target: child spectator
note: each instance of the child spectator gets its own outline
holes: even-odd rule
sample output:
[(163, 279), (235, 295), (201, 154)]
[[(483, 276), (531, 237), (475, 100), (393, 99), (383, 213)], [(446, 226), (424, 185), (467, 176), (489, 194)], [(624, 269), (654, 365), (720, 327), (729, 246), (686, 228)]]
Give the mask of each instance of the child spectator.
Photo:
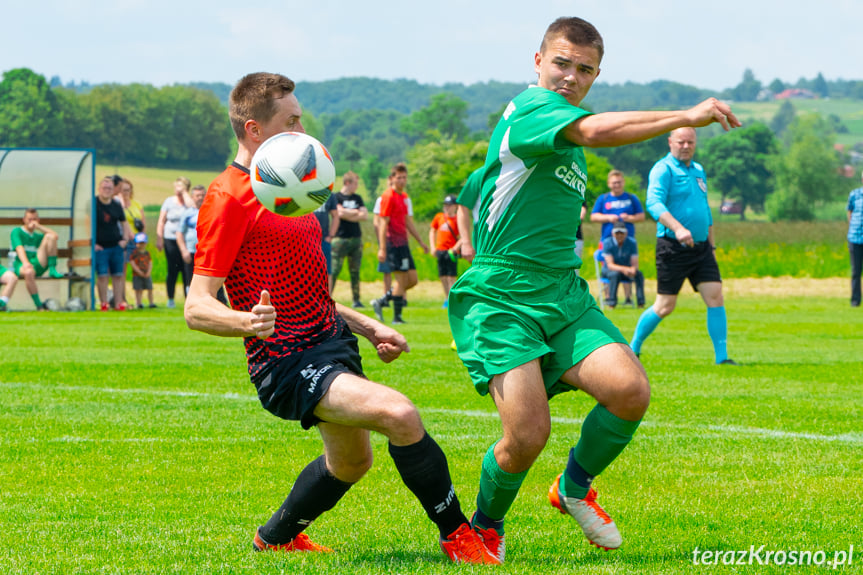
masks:
[(153, 287), (151, 275), (152, 269), (152, 261), (151, 256), (147, 249), (148, 236), (144, 233), (137, 233), (134, 239), (136, 246), (130, 257), (130, 262), (133, 272), (133, 288), (135, 292), (136, 304), (138, 309), (143, 309), (142, 298), (142, 292), (147, 289), (148, 292), (149, 308), (156, 308), (153, 298)]

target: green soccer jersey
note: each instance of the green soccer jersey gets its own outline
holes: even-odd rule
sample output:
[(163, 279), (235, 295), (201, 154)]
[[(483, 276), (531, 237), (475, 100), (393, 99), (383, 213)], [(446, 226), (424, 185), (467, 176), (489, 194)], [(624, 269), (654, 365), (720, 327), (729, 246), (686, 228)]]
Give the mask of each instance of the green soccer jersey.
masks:
[(34, 264), (38, 262), (38, 249), (45, 235), (39, 231), (35, 231), (31, 234), (21, 227), (17, 227), (11, 233), (11, 247), (13, 251), (19, 246), (23, 246), (28, 257), (29, 262)]
[(471, 210), (474, 224), (478, 221), (480, 205), (480, 196), (484, 172), (483, 166), (472, 172), (467, 179), (457, 199), (457, 204), (464, 206)]
[(541, 87), (531, 86), (510, 102), (492, 135), (485, 167), (481, 205), (476, 231), (477, 255), (521, 258), (552, 268), (578, 268), (582, 263), (573, 250), (580, 221), (580, 210), (585, 198), (587, 178), (586, 161), (582, 148), (565, 139), (561, 132), (567, 125), (590, 113), (568, 103), (563, 96)]

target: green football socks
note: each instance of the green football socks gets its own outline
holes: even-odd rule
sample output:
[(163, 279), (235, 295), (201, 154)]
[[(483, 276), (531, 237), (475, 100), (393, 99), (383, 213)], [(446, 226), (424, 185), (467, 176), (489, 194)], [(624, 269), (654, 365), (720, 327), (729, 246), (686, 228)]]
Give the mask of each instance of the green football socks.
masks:
[[(527, 470), (519, 473), (509, 473), (501, 469), (494, 456), (494, 443), (486, 452), (482, 465), (479, 493), (477, 497), (477, 506), (481, 515), (497, 522), (502, 520), (514, 501), (527, 474)], [(494, 527), (493, 525), (480, 525), (485, 528)]]
[(568, 464), (560, 487), (567, 497), (584, 498), (588, 493), (591, 481), (605, 469), (623, 450), (631, 440), (641, 421), (626, 421), (614, 415), (598, 403), (586, 417), (582, 425), (581, 437), (575, 447), (571, 450)]
[(62, 278), (64, 275), (56, 270), (57, 260), (57, 256), (48, 256), (47, 260), (48, 268), (48, 273), (50, 277), (55, 278)]

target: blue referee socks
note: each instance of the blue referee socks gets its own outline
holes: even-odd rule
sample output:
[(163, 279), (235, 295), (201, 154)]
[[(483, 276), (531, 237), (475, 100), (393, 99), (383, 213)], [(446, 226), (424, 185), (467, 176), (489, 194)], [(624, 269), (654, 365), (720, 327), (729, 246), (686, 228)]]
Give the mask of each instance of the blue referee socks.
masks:
[(643, 313), (639, 319), (636, 327), (634, 336), (630, 346), (636, 355), (640, 355), (642, 345), (647, 338), (655, 329), (663, 319), (653, 310), (653, 307), (648, 307)]
[(727, 316), (724, 306), (707, 308), (707, 330), (713, 344), (715, 355), (715, 361), (718, 364), (728, 359), (727, 348)]

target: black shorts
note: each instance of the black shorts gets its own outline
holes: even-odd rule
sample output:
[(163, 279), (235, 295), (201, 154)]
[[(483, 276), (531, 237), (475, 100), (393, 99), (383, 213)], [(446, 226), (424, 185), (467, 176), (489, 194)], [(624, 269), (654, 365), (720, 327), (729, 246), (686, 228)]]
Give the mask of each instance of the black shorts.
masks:
[(448, 250), (436, 250), (435, 255), (437, 259), (437, 264), (439, 277), (453, 277), (457, 276), (457, 261)]
[(288, 420), (300, 421), (303, 428), (308, 429), (321, 421), (312, 413), (338, 374), (347, 373), (364, 376), (362, 368), (357, 339), (347, 326), (343, 324), (343, 330), (337, 335), (311, 348), (277, 360), (271, 370), (253, 382), (258, 392), (259, 399), (263, 407), (278, 417)]
[(661, 237), (656, 240), (657, 293), (664, 295), (677, 295), (686, 279), (688, 279), (693, 288), (697, 291), (697, 285), (704, 282), (721, 282), (721, 277), (712, 247), (709, 242), (698, 243), (691, 247), (684, 246), (680, 242), (667, 238)]
[(408, 245), (393, 247), (395, 246), (387, 245), (387, 262), (391, 268), (391, 272), (405, 272), (416, 269), (414, 261)]

